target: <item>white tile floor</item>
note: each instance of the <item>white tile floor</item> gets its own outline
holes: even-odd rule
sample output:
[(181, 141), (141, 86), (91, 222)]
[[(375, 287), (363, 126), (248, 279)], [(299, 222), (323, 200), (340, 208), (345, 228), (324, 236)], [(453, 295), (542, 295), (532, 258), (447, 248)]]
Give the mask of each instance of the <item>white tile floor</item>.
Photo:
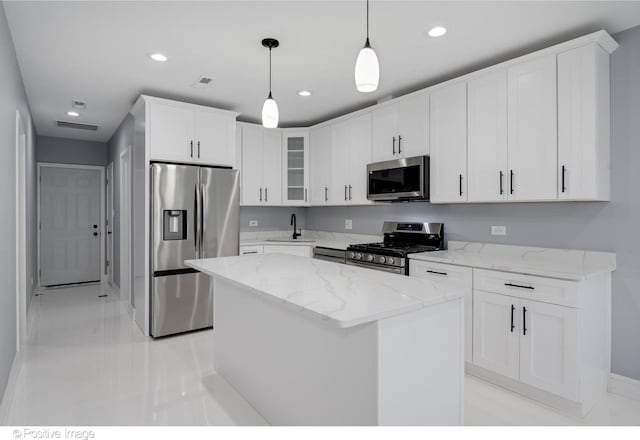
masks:
[[(30, 331), (28, 343), (23, 352), (23, 362), (9, 416), (9, 424), (18, 425), (258, 425), (266, 423), (228, 384), (213, 372), (213, 331), (205, 331), (154, 341), (144, 337), (128, 316), (126, 302), (121, 300), (106, 286), (85, 286), (44, 291), (42, 295), (34, 298), (30, 313)], [(551, 409), (472, 377), (467, 377), (465, 385), (465, 424), (474, 425), (640, 425), (640, 402), (608, 394), (586, 418), (580, 419), (565, 416)], [(97, 298), (102, 293), (108, 294), (107, 298)]]

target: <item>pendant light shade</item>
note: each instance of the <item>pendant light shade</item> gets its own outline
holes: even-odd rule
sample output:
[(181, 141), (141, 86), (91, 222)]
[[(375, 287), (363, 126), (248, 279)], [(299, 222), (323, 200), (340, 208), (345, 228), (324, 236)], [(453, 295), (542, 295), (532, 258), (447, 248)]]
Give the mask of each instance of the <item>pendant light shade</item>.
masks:
[(371, 47), (369, 39), (369, 1), (367, 0), (367, 34), (364, 47), (361, 49), (357, 58), (355, 68), (355, 81), (357, 90), (361, 92), (368, 93), (377, 90), (379, 81), (379, 65), (377, 56), (375, 52)]
[(279, 120), (279, 112), (278, 107), (276, 101), (272, 97), (271, 92), (263, 104), (262, 113), (262, 125), (266, 128), (277, 128)]
[(279, 46), (278, 40), (270, 38), (266, 38), (262, 40), (262, 46), (269, 48), (269, 94), (263, 105), (262, 112), (262, 125), (266, 128), (277, 128), (279, 120), (279, 110), (276, 101), (273, 99), (271, 89), (271, 50)]

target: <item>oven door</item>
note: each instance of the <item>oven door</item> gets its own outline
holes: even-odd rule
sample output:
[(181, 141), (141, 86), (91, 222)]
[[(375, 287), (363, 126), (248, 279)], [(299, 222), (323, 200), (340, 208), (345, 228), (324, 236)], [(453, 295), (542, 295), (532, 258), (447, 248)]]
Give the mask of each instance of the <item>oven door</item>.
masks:
[(359, 261), (347, 260), (346, 264), (375, 270), (404, 275), (406, 271), (405, 267), (395, 267), (379, 265), (374, 263), (360, 262)]
[(429, 178), (428, 174), (429, 166), (429, 156), (418, 156), (416, 157), (374, 163), (367, 166), (368, 181), (367, 184), (367, 200), (380, 201), (409, 200), (429, 200)]

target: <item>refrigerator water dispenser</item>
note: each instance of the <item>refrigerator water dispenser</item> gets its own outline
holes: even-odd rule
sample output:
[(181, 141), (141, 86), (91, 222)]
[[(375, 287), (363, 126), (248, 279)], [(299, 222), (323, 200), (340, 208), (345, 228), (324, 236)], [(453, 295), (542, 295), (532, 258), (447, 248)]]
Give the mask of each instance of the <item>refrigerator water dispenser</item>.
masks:
[(187, 240), (187, 210), (163, 210), (163, 240)]

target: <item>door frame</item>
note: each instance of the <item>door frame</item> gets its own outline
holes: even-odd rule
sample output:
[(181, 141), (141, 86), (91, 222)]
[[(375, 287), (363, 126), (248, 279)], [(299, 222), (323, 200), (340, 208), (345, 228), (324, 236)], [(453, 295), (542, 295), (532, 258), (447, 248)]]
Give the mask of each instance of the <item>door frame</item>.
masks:
[(105, 167), (101, 166), (55, 163), (37, 162), (37, 221), (38, 225), (37, 232), (37, 268), (38, 284), (39, 288), (47, 289), (41, 286), (41, 281), (40, 277), (41, 271), (41, 172), (42, 168), (60, 168), (75, 169), (96, 170), (100, 172), (100, 210), (99, 214), (100, 232), (100, 248), (99, 252), (100, 256), (100, 281), (102, 284), (106, 280), (104, 271), (105, 263), (105, 239), (106, 233), (104, 233), (105, 229)]
[[(105, 272), (108, 284), (113, 287), (113, 263), (114, 257), (113, 253), (114, 247), (113, 233), (114, 213), (114, 163), (110, 162), (106, 169), (106, 178), (105, 182), (106, 188), (106, 205), (105, 210), (106, 214), (105, 219), (105, 265), (103, 268)], [(110, 260), (108, 257), (109, 248), (111, 251)]]
[[(135, 322), (134, 309), (132, 303), (131, 274), (131, 184), (132, 177), (131, 166), (131, 154), (132, 148), (130, 144), (125, 150), (120, 153), (119, 160), (120, 171), (119, 182), (119, 241), (120, 245), (119, 254), (119, 265), (120, 275), (119, 284), (121, 297), (127, 298), (127, 308), (131, 317)], [(127, 195), (125, 191), (125, 186), (129, 190)], [(124, 184), (126, 178), (127, 185)]]
[(21, 345), (26, 342), (27, 332), (27, 310), (26, 297), (27, 293), (26, 266), (26, 162), (26, 158), (27, 136), (25, 127), (21, 116), (19, 110), (16, 110), (15, 136), (16, 188), (15, 210), (16, 220), (16, 351), (20, 351)]

